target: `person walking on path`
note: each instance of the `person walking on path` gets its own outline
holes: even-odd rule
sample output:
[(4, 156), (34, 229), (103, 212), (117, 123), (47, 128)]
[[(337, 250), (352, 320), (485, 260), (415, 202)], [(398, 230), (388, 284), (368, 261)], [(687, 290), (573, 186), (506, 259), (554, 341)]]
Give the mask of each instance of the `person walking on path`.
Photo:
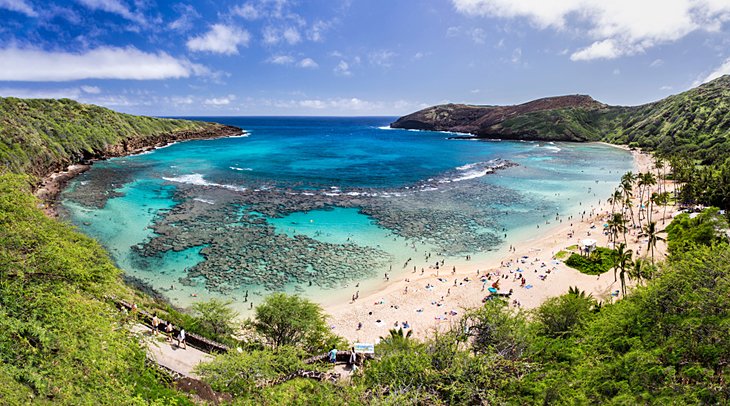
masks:
[(329, 352), (329, 358), (330, 362), (334, 364), (336, 363), (337, 355), (337, 351), (336, 347), (332, 347), (332, 348)]
[(152, 328), (154, 335), (157, 335), (159, 328), (160, 321), (156, 314), (157, 313), (155, 313), (152, 319)]
[(168, 321), (165, 328), (165, 332), (167, 337), (167, 341), (170, 342), (172, 342), (173, 325)]
[(178, 348), (182, 345), (185, 347), (182, 349), (186, 349), (186, 336), (184, 328), (181, 328), (181, 329), (178, 336)]

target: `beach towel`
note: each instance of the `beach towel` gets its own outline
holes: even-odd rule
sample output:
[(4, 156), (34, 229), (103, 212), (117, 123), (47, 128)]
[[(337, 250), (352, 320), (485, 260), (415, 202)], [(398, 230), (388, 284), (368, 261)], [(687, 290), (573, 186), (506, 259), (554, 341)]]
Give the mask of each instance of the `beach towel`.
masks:
[(534, 286), (530, 284), (529, 284), (523, 287), (526, 289), (530, 289)]

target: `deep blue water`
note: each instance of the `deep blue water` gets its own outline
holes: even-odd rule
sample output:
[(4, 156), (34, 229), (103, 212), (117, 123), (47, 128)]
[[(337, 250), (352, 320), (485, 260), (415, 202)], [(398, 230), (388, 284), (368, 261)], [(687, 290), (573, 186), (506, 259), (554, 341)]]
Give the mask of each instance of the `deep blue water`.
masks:
[[(447, 140), (450, 134), (386, 129), (394, 117), (343, 118), (313, 117), (198, 117), (194, 118), (242, 127), (248, 136), (178, 143), (149, 153), (96, 163), (92, 169), (72, 182), (63, 197), (71, 221), (106, 245), (119, 265), (134, 276), (167, 293), (178, 304), (186, 305), (189, 294), (212, 295), (204, 281), (213, 276), (194, 276), (181, 286), (186, 270), (203, 263), (205, 257), (207, 247), (228, 247), (238, 253), (216, 265), (226, 277), (235, 274), (252, 240), (242, 236), (240, 244), (233, 244), (230, 232), (213, 242), (200, 243), (200, 234), (219, 233), (222, 227), (259, 227), (242, 221), (242, 214), (257, 215), (278, 233), (294, 238), (262, 249), (282, 251), (300, 235), (328, 244), (316, 249), (335, 250), (330, 258), (342, 258), (335, 251), (348, 243), (379, 250), (389, 255), (390, 268), (422, 251), (485, 255), (487, 250), (497, 250), (517, 239), (530, 238), (526, 230), (552, 216), (574, 214), (580, 205), (606, 198), (623, 173), (634, 168), (628, 152), (601, 144), (586, 144)], [(156, 235), (148, 228), (177, 208), (179, 212), (167, 219), (166, 228), (188, 227), (188, 232), (176, 237), (186, 243), (159, 255), (142, 258), (131, 247), (149, 242)], [(278, 289), (302, 291), (314, 297), (333, 288), (357, 281), (369, 281), (374, 288), (383, 269), (373, 269), (371, 274), (353, 273), (352, 279), (308, 287), (300, 277), (285, 276)], [(236, 297), (244, 289), (264, 288), (251, 282), (225, 279), (226, 290), (215, 293)], [(500, 158), (520, 165), (485, 175), (485, 165)], [(262, 260), (260, 268), (247, 265), (246, 272), (282, 274)], [(270, 206), (250, 199), (263, 199), (269, 193), (284, 202)], [(328, 198), (325, 209), (295, 210)], [(294, 209), (287, 204), (287, 195), (301, 198)], [(196, 221), (221, 223), (200, 228), (189, 226)], [(284, 211), (262, 216), (257, 210), (280, 208)], [(316, 264), (306, 264), (307, 272), (321, 272)], [(367, 201), (351, 200), (360, 195), (370, 195)], [(476, 244), (487, 240), (484, 236), (496, 239), (488, 245)], [(400, 230), (394, 224), (409, 224)], [(248, 193), (242, 201), (236, 196)]]

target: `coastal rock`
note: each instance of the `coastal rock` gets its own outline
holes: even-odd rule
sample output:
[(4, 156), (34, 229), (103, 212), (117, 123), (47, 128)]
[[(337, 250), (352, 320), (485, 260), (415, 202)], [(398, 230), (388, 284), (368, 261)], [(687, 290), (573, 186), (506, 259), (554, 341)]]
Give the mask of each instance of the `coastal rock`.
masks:
[(564, 96), (544, 98), (513, 106), (485, 106), (458, 104), (447, 104), (427, 108), (400, 118), (391, 124), (391, 128), (399, 128), (466, 133), (488, 138), (523, 139), (540, 139), (544, 136), (549, 134), (553, 139), (571, 141), (585, 141), (584, 136), (568, 129), (562, 132), (548, 130), (547, 126), (539, 131), (517, 132), (509, 125), (516, 120), (528, 120), (533, 117), (545, 120), (556, 111), (563, 115), (571, 115), (575, 112), (586, 112), (599, 111), (609, 107), (604, 104), (596, 101), (589, 96), (583, 95)]

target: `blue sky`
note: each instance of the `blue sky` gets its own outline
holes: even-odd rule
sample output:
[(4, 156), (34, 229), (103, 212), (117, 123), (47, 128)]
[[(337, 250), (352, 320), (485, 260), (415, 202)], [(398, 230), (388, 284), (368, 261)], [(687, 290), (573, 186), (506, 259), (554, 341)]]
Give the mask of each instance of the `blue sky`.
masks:
[(632, 105), (649, 102), (682, 91), (730, 71), (730, 0), (230, 0), (169, 1), (133, 0), (0, 0), (0, 96), (37, 97), (67, 97), (131, 113), (160, 115), (401, 115), (437, 103), (514, 104), (545, 96), (582, 93), (609, 104)]

